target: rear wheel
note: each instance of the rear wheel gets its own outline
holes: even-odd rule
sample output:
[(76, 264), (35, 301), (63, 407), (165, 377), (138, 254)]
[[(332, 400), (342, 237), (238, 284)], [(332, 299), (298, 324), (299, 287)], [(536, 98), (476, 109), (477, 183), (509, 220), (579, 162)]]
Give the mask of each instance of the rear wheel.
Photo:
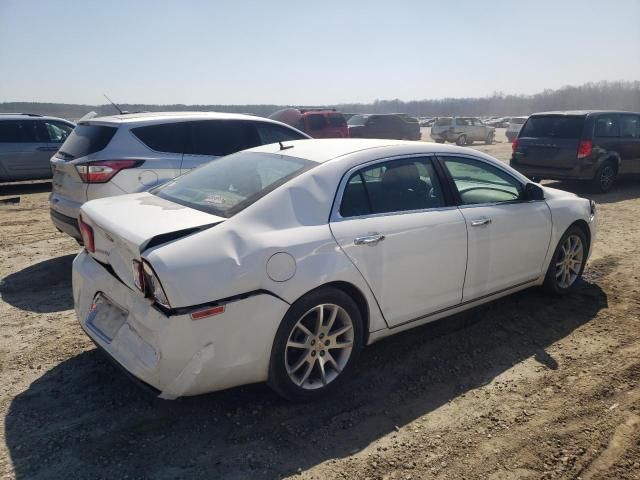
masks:
[(485, 140), (485, 144), (489, 145), (494, 143), (494, 135), (492, 131), (491, 134), (490, 132)]
[(463, 146), (467, 145), (467, 139), (466, 135), (460, 135), (456, 141), (456, 144), (459, 146)]
[(605, 193), (611, 190), (614, 186), (617, 175), (617, 169), (615, 165), (611, 160), (607, 160), (597, 170), (592, 181), (592, 187), (596, 192)]
[(586, 262), (588, 247), (583, 230), (576, 226), (573, 226), (568, 229), (563, 236), (557, 246), (545, 277), (544, 285), (550, 291), (556, 294), (567, 294), (581, 276)]
[(349, 375), (362, 347), (363, 332), (362, 321), (359, 310), (355, 303), (346, 293), (331, 287), (326, 287), (311, 292), (294, 303), (285, 316), (276, 334), (271, 355), (268, 383), (274, 390), (287, 399), (297, 401), (307, 401), (316, 399), (336, 389)]

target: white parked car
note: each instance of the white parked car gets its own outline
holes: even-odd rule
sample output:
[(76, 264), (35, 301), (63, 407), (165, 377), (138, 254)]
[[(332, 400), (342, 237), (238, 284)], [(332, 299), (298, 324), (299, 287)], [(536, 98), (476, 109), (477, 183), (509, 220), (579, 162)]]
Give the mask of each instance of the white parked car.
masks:
[(513, 142), (513, 141), (518, 135), (523, 125), (526, 121), (528, 117), (511, 117), (509, 124), (506, 130), (505, 129), (505, 134), (509, 142)]
[(278, 392), (289, 399), (312, 399), (339, 386), (350, 373), (361, 348), (390, 335), (542, 283), (556, 293), (568, 292), (581, 275), (595, 236), (596, 214), (594, 203), (565, 192), (533, 184), (510, 167), (476, 150), (438, 144), (387, 140), (331, 139), (297, 141), (259, 147), (213, 161), (152, 191), (91, 201), (82, 206), (80, 223), (85, 247), (73, 262), (73, 290), (77, 316), (84, 331), (120, 365), (167, 400), (265, 380)]
[(50, 213), (54, 226), (80, 241), (81, 237), (77, 224), (77, 216), (83, 203), (90, 200), (148, 190), (215, 158), (260, 145), (281, 141), (308, 138), (306, 134), (279, 122), (249, 115), (211, 112), (142, 112), (81, 120), (50, 161), (53, 174)]

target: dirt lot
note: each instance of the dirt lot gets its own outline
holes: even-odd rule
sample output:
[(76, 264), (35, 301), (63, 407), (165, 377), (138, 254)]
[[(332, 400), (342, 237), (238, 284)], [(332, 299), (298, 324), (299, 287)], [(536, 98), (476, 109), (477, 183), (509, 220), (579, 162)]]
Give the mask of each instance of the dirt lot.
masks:
[[(174, 402), (156, 400), (137, 387), (97, 352), (76, 323), (72, 307), (70, 265), (79, 246), (54, 229), (48, 218), (48, 183), (0, 185), (0, 197), (21, 195), (20, 205), (0, 207), (0, 336), (0, 478), (38, 479), (53, 478), (266, 478), (475, 479), (555, 478), (640, 479), (640, 180), (624, 181), (613, 194), (592, 196), (600, 205), (601, 229), (583, 281), (573, 296), (556, 299), (534, 289), (380, 342), (364, 351), (355, 377), (341, 393), (316, 404), (295, 405), (282, 401), (263, 384)], [(504, 160), (510, 155), (509, 144), (476, 147)], [(581, 186), (562, 184), (563, 188), (589, 195)]]

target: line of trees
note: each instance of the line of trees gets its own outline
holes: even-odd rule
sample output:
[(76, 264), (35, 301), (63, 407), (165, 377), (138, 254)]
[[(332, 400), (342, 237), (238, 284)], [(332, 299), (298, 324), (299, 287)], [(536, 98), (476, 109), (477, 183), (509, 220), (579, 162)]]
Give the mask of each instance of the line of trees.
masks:
[[(555, 90), (549, 89), (533, 95), (507, 95), (496, 93), (489, 97), (475, 98), (449, 98), (429, 100), (403, 101), (398, 99), (390, 100), (376, 100), (370, 104), (359, 103), (347, 104), (325, 105), (348, 113), (405, 113), (416, 116), (482, 115), (527, 115), (535, 112), (555, 110), (600, 109), (640, 111), (640, 81), (604, 81), (576, 86), (566, 86)], [(25, 102), (0, 102), (0, 112), (19, 112), (51, 115), (71, 119), (78, 119), (93, 110), (99, 115), (108, 115), (117, 113), (112, 105), (91, 105)], [(267, 104), (259, 105), (185, 105), (181, 104), (167, 105), (123, 104), (121, 108), (128, 111), (212, 111), (246, 113), (267, 116), (275, 111), (288, 106)]]

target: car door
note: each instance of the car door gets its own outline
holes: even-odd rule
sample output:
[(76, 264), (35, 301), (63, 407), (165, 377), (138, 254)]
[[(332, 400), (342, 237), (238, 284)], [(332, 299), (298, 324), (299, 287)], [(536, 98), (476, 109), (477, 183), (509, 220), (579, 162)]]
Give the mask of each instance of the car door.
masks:
[(54, 120), (43, 120), (38, 121), (39, 137), (47, 140), (47, 146), (46, 150), (48, 153), (43, 159), (39, 166), (40, 175), (46, 176), (52, 174), (50, 159), (58, 150), (74, 128), (72, 124)]
[(467, 246), (465, 218), (445, 195), (430, 156), (380, 160), (352, 169), (343, 179), (334, 207), (330, 227), (335, 240), (362, 275), (374, 294), (388, 324), (393, 327), (460, 304), (466, 265)]
[(473, 141), (483, 141), (486, 139), (487, 135), (486, 127), (480, 119), (474, 118), (473, 121)]
[(458, 197), (459, 209), (466, 221), (468, 236), (468, 258), (463, 295), (463, 303), (537, 280), (543, 274), (544, 262), (551, 238), (552, 222), (551, 212), (545, 201), (529, 201), (525, 199), (525, 185), (507, 171), (476, 157), (451, 155), (439, 157), (450, 175)]
[(38, 126), (38, 122), (34, 120), (5, 120), (0, 122), (0, 162), (7, 178), (13, 180), (25, 180), (45, 178), (51, 178), (51, 170), (49, 166), (49, 159), (53, 153), (49, 144), (48, 139), (44, 137), (43, 131)]
[(620, 145), (619, 152), (623, 163), (621, 173), (640, 174), (640, 116), (631, 114), (620, 114)]
[(198, 166), (220, 157), (262, 144), (253, 122), (238, 120), (203, 120), (199, 121), (189, 122), (189, 130), (187, 146), (184, 153), (180, 170), (183, 174)]

